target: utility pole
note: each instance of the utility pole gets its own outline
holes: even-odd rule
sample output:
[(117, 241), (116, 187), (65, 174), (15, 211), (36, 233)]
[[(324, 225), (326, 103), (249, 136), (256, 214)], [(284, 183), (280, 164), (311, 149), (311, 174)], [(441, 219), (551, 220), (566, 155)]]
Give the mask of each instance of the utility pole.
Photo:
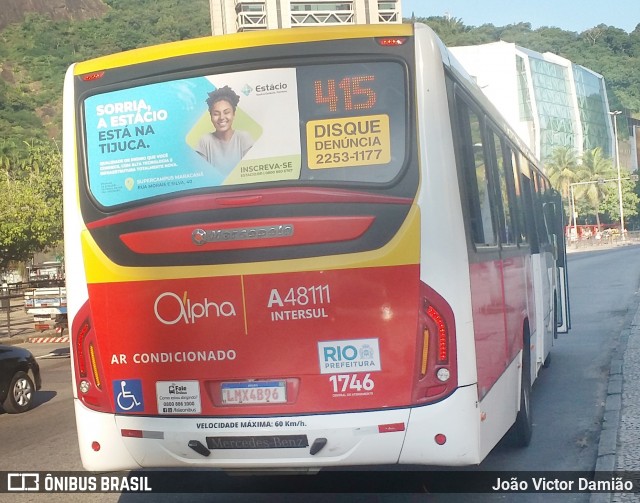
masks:
[(617, 116), (623, 112), (619, 110), (614, 111), (610, 111), (609, 114), (613, 117), (614, 129), (614, 134), (615, 152), (617, 173), (618, 193), (619, 200), (620, 222), (620, 228), (621, 238), (623, 241), (626, 239), (624, 227), (623, 202), (622, 195), (622, 190), (620, 168), (619, 152), (617, 130)]

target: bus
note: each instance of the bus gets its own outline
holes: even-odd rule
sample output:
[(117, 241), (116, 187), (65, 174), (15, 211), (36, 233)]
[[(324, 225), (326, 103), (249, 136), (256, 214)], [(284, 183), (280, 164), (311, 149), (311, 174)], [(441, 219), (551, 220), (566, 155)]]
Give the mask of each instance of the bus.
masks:
[(429, 27), (419, 24), (302, 28), (232, 34), (147, 47), (77, 63), (67, 71), (64, 90), (64, 225), (75, 413), (83, 466), (92, 471), (161, 467), (214, 467), (227, 470), (318, 470), (325, 467), (402, 464), (457, 466), (479, 464), (506, 434), (518, 445), (526, 446), (532, 437), (531, 387), (548, 359), (556, 336), (570, 327), (562, 203), (537, 162)]

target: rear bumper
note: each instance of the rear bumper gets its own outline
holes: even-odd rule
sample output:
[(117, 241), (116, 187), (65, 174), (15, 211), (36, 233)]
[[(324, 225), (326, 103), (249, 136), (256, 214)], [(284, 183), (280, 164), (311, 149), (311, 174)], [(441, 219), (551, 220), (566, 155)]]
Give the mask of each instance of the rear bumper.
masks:
[[(446, 400), (428, 406), (371, 412), (259, 418), (156, 418), (113, 415), (93, 412), (75, 400), (77, 423), (92, 426), (79, 430), (80, 450), (85, 468), (92, 471), (163, 467), (206, 467), (243, 470), (285, 468), (314, 469), (333, 466), (387, 465), (395, 463), (457, 465), (477, 463), (477, 436), (469, 423), (477, 415), (475, 387), (460, 388)], [(434, 435), (444, 432), (447, 438), (445, 445), (437, 445)], [(100, 445), (100, 451), (93, 450), (94, 441)]]

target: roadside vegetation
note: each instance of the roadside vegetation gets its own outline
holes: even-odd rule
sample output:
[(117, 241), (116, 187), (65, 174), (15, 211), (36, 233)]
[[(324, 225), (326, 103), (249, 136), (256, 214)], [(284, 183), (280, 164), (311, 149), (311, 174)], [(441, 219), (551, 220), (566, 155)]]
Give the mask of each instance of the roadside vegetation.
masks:
[[(0, 183), (3, 195), (0, 199), (0, 272), (11, 262), (27, 260), (34, 252), (59, 245), (62, 238), (61, 167), (61, 132), (62, 88), (65, 71), (72, 62), (148, 45), (210, 35), (209, 0), (145, 0), (103, 0), (108, 7), (107, 13), (93, 19), (81, 21), (55, 21), (39, 14), (30, 14), (22, 22), (8, 26), (0, 32)], [(550, 27), (533, 30), (528, 23), (497, 27), (493, 25), (467, 26), (459, 18), (416, 18), (432, 26), (447, 45), (469, 45), (504, 40), (541, 52), (551, 51), (604, 75), (606, 80), (612, 109), (624, 109), (639, 118), (640, 106), (640, 24), (631, 34), (611, 26), (599, 25), (580, 34)], [(585, 195), (583, 204), (591, 205), (597, 217), (615, 221), (617, 208), (609, 187), (599, 187), (596, 194)], [(637, 214), (638, 185), (625, 181), (625, 215)], [(565, 173), (553, 178), (564, 179), (572, 172), (571, 179), (597, 175), (583, 173), (583, 161), (574, 166), (556, 162), (555, 168)]]

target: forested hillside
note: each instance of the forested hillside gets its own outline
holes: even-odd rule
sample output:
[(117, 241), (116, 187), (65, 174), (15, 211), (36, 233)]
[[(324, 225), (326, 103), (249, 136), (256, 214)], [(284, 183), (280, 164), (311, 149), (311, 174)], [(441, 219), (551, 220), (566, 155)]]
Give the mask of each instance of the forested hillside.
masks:
[[(209, 0), (104, 0), (105, 15), (85, 20), (55, 20), (49, 15), (28, 12), (22, 22), (9, 25), (0, 32), (0, 156), (9, 157), (19, 156), (25, 141), (31, 144), (36, 141), (59, 139), (61, 135), (60, 122), (62, 87), (65, 71), (72, 62), (152, 44), (210, 35)], [(84, 4), (78, 0), (66, 0), (69, 5)]]
[(612, 110), (625, 108), (629, 113), (640, 119), (640, 105), (640, 23), (631, 34), (619, 28), (602, 24), (581, 33), (572, 32), (553, 27), (543, 27), (532, 31), (530, 23), (522, 23), (500, 27), (489, 24), (478, 27), (467, 26), (455, 18), (432, 17), (415, 19), (431, 26), (448, 46), (484, 44), (501, 40), (519, 45), (541, 53), (552, 52), (603, 75), (608, 88), (610, 106)]
[(0, 30), (10, 24), (22, 21), (27, 13), (39, 13), (56, 20), (82, 20), (94, 18), (103, 15), (108, 9), (107, 5), (101, 0), (0, 0)]
[[(0, 15), (3, 20), (10, 20), (9, 14), (25, 16), (22, 21), (7, 25), (0, 34), (0, 279), (8, 268), (28, 260), (34, 253), (57, 246), (63, 239), (62, 212), (61, 155), (60, 149), (62, 92), (64, 73), (72, 62), (152, 44), (202, 36), (210, 34), (209, 0), (77, 0), (0, 0)], [(95, 11), (85, 9), (92, 4), (99, 5)], [(44, 10), (31, 13), (41, 5)]]
[[(71, 63), (102, 55), (163, 42), (210, 35), (209, 0), (0, 0), (0, 184), (3, 188), (0, 199), (0, 273), (12, 261), (25, 260), (32, 253), (62, 241), (61, 194), (61, 154), (60, 150), (62, 90), (65, 71)], [(435, 17), (417, 20), (431, 25), (448, 46), (466, 45), (505, 40), (540, 52), (551, 51), (604, 75), (607, 82), (611, 109), (627, 109), (636, 116), (640, 109), (640, 24), (631, 34), (614, 27), (600, 25), (579, 34), (555, 28), (532, 29), (528, 23), (498, 27), (492, 25), (466, 26), (460, 20)]]
[[(55, 0), (51, 2), (42, 0), (3, 0), (6, 14), (19, 8), (45, 9), (39, 13), (27, 12), (23, 21), (9, 25), (0, 32), (0, 135), (3, 144), (1, 152), (4, 156), (12, 145), (60, 137), (60, 114), (62, 83), (65, 70), (72, 62), (110, 53), (156, 43), (202, 36), (210, 33), (209, 0), (102, 0)], [(528, 23), (498, 27), (489, 24), (478, 27), (467, 26), (455, 18), (416, 18), (432, 26), (447, 45), (468, 45), (502, 40), (515, 43), (540, 52), (551, 51), (604, 75), (609, 87), (611, 108), (618, 109), (623, 107), (633, 112), (640, 112), (640, 26), (631, 35), (617, 28), (601, 25), (579, 34), (555, 28), (532, 29)], [(63, 19), (53, 19), (54, 12), (63, 13)]]

